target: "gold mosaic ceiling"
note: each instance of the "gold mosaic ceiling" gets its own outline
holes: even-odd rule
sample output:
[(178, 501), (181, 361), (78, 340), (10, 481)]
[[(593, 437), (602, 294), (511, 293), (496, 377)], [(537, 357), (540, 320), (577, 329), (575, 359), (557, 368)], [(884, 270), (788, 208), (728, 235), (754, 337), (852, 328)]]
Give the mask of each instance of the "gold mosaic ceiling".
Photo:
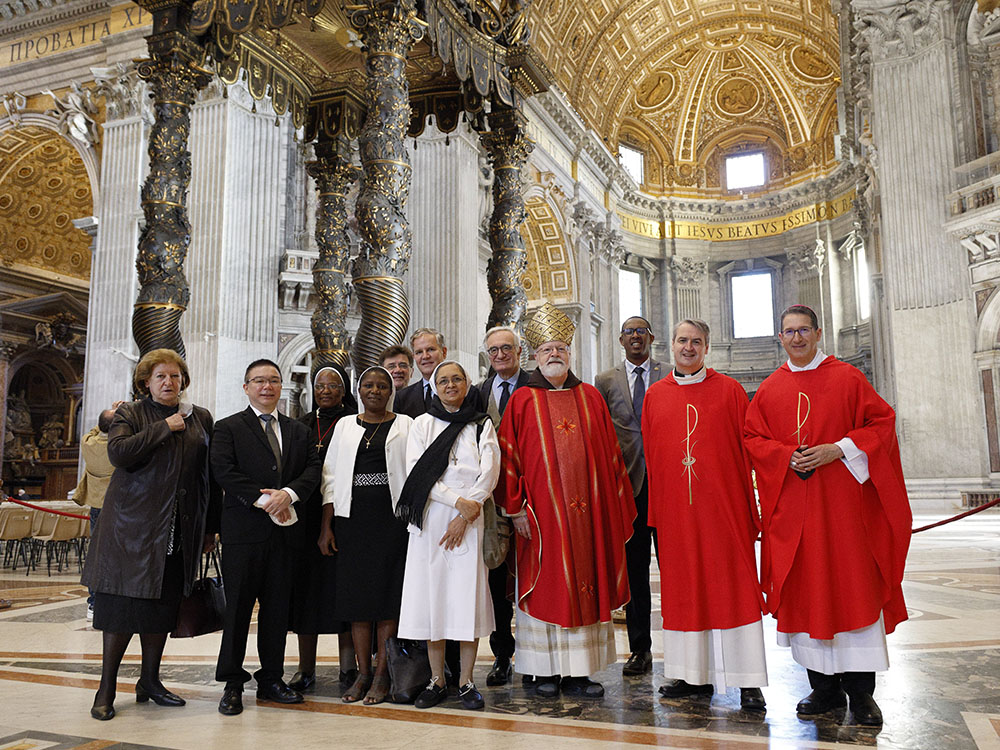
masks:
[(90, 276), (90, 241), (86, 234), (72, 226), (72, 219), (93, 215), (92, 194), (86, 169), (80, 156), (71, 144), (56, 132), (35, 126), (29, 126), (0, 133), (0, 262), (9, 265), (18, 263), (83, 279)]
[(646, 154), (645, 189), (675, 192), (719, 191), (722, 156), (743, 149), (763, 150), (767, 157), (770, 188), (820, 175), (833, 167), (839, 57), (836, 20), (825, 0), (535, 0), (531, 13), (532, 41), (553, 72), (558, 83), (582, 117), (615, 150), (620, 142), (640, 146)]

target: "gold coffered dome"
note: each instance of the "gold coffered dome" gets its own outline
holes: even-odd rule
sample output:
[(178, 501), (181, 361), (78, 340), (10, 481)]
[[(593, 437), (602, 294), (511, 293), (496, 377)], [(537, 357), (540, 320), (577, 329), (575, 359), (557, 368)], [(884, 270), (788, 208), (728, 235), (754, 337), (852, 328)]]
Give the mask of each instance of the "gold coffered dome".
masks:
[(532, 43), (545, 59), (568, 98), (588, 124), (604, 138), (612, 152), (622, 143), (638, 147), (645, 153), (644, 189), (651, 193), (700, 194), (724, 192), (723, 157), (743, 151), (763, 151), (766, 159), (769, 190), (823, 174), (833, 169), (839, 58), (836, 21), (826, 0), (731, 0), (727, 2), (688, 0), (589, 0), (538, 0), (531, 11)]

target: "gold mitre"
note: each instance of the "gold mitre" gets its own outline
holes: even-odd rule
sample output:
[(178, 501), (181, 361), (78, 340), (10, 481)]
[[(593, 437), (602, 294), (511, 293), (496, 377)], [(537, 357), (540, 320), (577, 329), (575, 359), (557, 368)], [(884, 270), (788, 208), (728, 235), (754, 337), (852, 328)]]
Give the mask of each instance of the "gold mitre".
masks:
[(534, 314), (524, 329), (524, 338), (534, 350), (547, 342), (556, 340), (571, 344), (575, 331), (575, 326), (568, 316), (549, 302), (545, 302)]

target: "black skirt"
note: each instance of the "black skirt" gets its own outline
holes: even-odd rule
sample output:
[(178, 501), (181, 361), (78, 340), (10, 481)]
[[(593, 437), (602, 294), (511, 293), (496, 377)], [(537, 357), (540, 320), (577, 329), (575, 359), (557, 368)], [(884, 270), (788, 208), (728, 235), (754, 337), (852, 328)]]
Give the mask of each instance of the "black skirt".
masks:
[[(352, 494), (350, 517), (336, 517), (334, 527), (337, 548), (336, 583), (337, 590), (336, 613), (339, 618), (348, 621), (397, 620), (399, 616), (408, 536), (405, 524), (395, 517), (387, 480), (372, 485), (369, 478), (359, 487), (358, 477), (384, 476), (386, 472), (385, 439), (390, 422), (386, 422), (367, 448), (363, 439), (359, 445), (354, 471), (355, 483)], [(373, 425), (367, 425), (369, 434)]]
[(322, 519), (321, 506), (322, 498), (318, 493), (311, 498), (300, 521), (308, 530), (305, 547), (296, 551), (289, 624), (290, 631), (301, 634), (339, 634), (349, 630), (350, 623), (336, 617), (336, 573), (337, 555), (325, 556), (319, 550), (317, 543), (320, 534)]
[(145, 599), (99, 592), (94, 592), (94, 612), (93, 627), (98, 630), (120, 633), (168, 633), (176, 627), (179, 609), (183, 594), (184, 577), (183, 568), (183, 556), (179, 551), (166, 557), (160, 599)]

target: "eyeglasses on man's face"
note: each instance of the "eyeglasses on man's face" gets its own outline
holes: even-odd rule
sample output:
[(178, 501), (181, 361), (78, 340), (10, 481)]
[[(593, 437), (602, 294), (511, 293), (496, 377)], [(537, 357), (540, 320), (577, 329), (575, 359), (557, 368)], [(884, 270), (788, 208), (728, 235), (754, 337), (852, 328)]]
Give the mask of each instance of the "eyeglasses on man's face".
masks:
[(260, 388), (266, 384), (274, 386), (280, 386), (282, 383), (282, 379), (276, 376), (268, 377), (257, 376), (249, 379), (246, 382)]
[(627, 336), (634, 334), (644, 335), (652, 333), (651, 329), (647, 327), (627, 327), (622, 329), (622, 334)]
[(551, 346), (547, 345), (542, 347), (537, 350), (537, 354), (546, 355), (555, 353), (561, 355), (568, 354), (569, 348), (564, 345), (560, 344)]
[(498, 346), (491, 346), (486, 351), (490, 357), (496, 357), (499, 353), (509, 354), (514, 350), (514, 346), (510, 344), (505, 344)]
[(786, 338), (791, 338), (796, 334), (802, 337), (806, 337), (815, 329), (810, 326), (805, 326), (805, 327), (785, 329), (781, 331), (781, 335)]

